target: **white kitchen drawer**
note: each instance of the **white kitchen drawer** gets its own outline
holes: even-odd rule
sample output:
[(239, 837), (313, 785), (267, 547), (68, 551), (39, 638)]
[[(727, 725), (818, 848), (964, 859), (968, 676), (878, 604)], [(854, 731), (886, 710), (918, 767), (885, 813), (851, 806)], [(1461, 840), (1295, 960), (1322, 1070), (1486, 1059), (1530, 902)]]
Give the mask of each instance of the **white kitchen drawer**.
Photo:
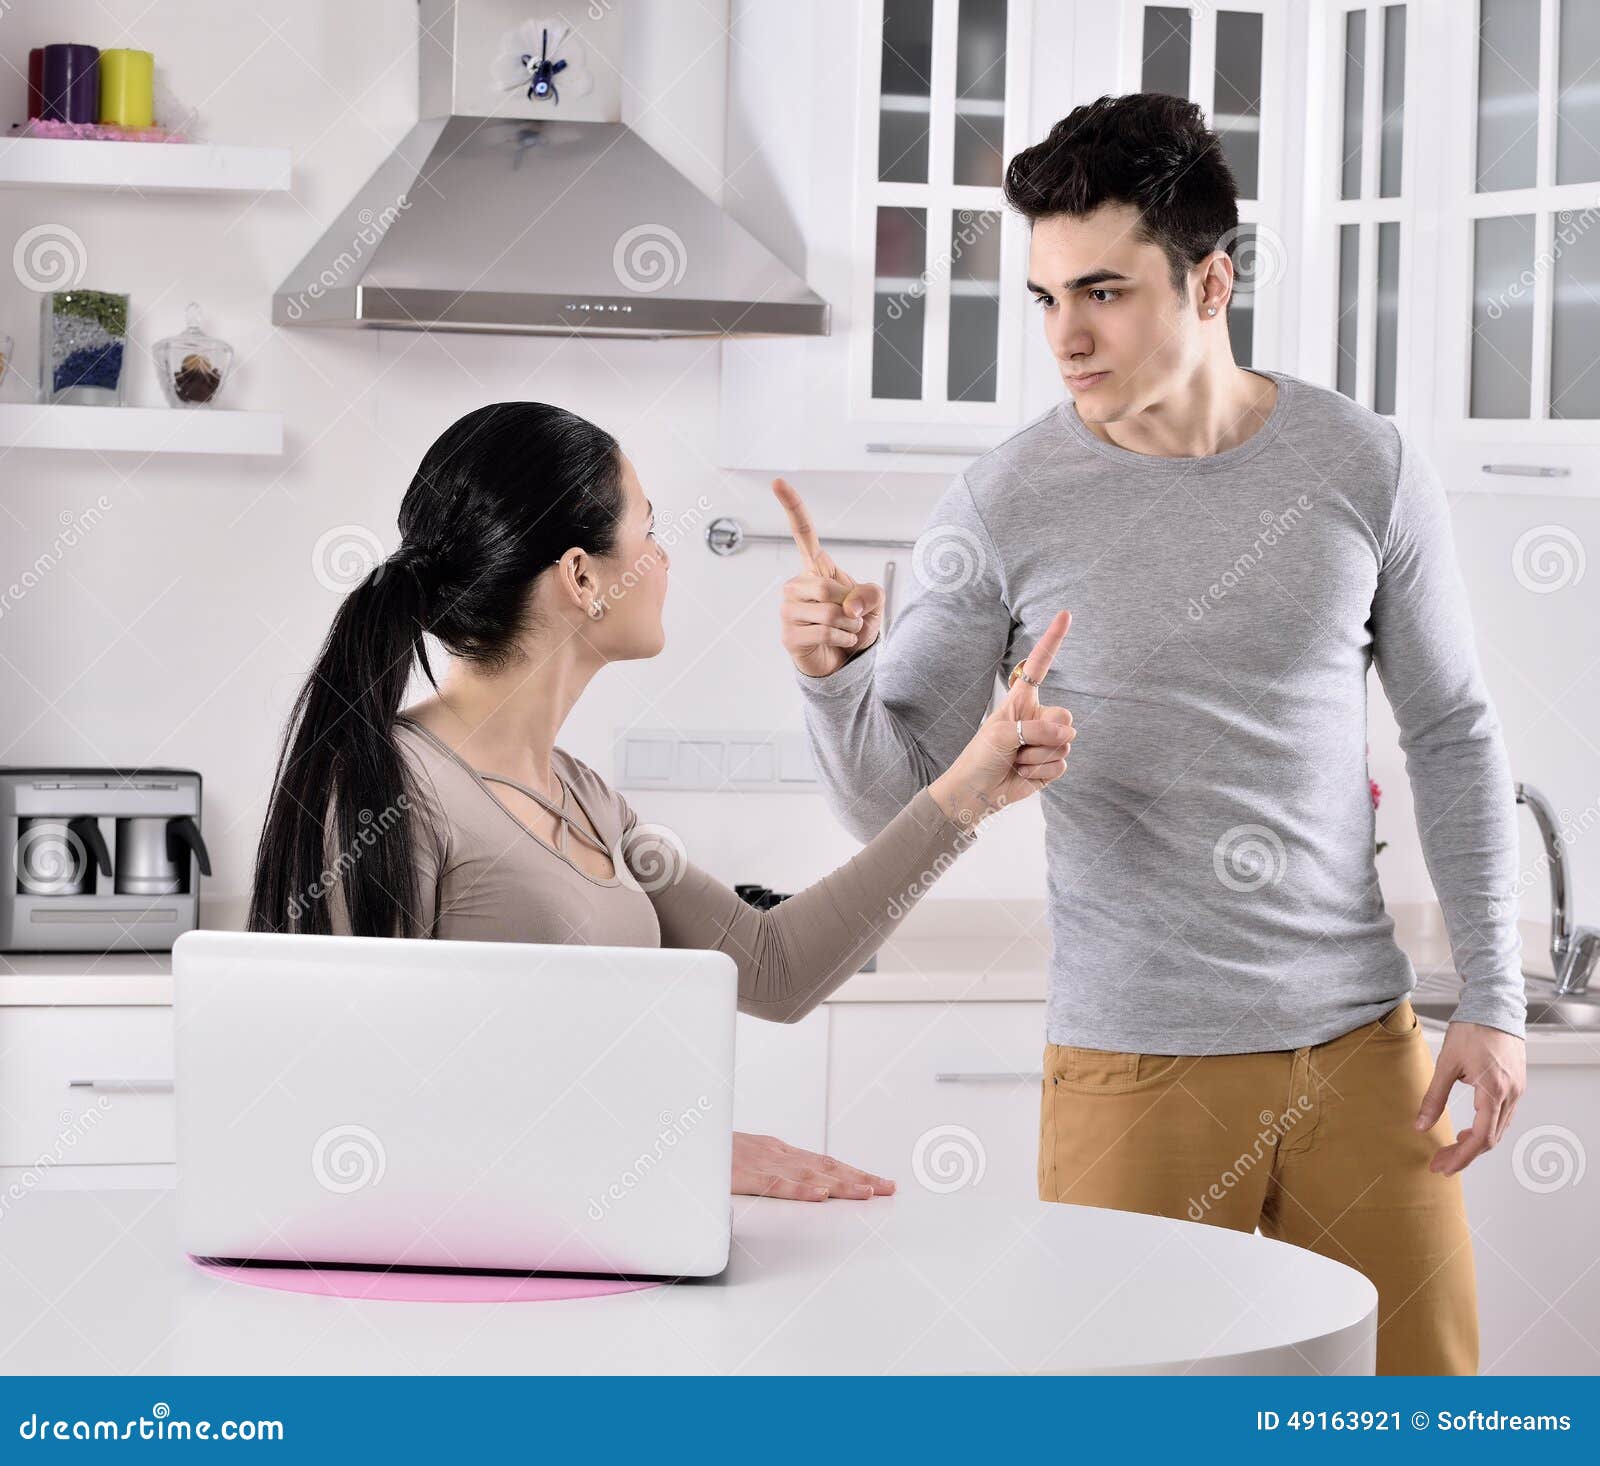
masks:
[(175, 1104), (171, 1008), (146, 1006), (0, 1007), (0, 1165), (48, 1169), (57, 1165), (168, 1163), (175, 1161)]
[(736, 1130), (776, 1136), (780, 1141), (819, 1152), (825, 1144), (829, 1008), (824, 1004), (793, 1025), (776, 1023), (741, 1013), (737, 1018), (733, 1122)]
[(894, 1178), (900, 1186), (952, 1191), (969, 1187), (990, 1194), (1037, 1195), (1037, 1148), (1045, 1019), (1043, 1002), (963, 1002), (945, 1003), (857, 1003), (832, 1005), (826, 1149), (838, 1158)]

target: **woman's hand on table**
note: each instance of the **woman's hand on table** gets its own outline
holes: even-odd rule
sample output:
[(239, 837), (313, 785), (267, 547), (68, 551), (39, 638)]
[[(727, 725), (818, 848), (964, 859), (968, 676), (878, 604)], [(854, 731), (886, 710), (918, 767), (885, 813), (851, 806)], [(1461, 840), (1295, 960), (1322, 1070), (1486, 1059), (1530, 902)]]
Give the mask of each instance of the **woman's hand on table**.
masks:
[(895, 1183), (824, 1155), (791, 1146), (773, 1136), (734, 1131), (733, 1140), (732, 1194), (757, 1195), (804, 1201), (822, 1201), (830, 1198), (861, 1199), (894, 1192)]

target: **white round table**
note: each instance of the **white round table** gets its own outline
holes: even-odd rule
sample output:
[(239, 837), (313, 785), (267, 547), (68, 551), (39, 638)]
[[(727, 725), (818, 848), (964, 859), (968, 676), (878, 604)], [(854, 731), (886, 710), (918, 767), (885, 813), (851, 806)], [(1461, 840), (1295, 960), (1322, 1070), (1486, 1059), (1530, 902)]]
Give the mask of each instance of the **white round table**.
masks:
[(201, 1272), (176, 1248), (172, 1192), (38, 1190), (10, 1203), (0, 1227), (0, 1316), (7, 1318), (0, 1368), (9, 1373), (793, 1373), (1373, 1373), (1377, 1293), (1363, 1276), (1339, 1263), (1252, 1234), (1138, 1214), (961, 1193), (940, 1196), (909, 1185), (893, 1197), (815, 1204), (736, 1198), (732, 1262), (722, 1277), (585, 1300), (499, 1304), (420, 1303), (335, 1299), (244, 1286)]

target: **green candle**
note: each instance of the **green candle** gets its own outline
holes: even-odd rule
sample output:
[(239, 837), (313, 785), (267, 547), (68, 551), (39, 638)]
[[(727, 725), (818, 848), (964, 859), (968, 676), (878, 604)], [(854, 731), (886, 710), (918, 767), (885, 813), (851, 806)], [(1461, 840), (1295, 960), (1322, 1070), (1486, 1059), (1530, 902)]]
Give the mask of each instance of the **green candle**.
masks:
[(123, 49), (101, 51), (99, 123), (133, 127), (150, 127), (153, 120), (153, 55), (147, 51)]

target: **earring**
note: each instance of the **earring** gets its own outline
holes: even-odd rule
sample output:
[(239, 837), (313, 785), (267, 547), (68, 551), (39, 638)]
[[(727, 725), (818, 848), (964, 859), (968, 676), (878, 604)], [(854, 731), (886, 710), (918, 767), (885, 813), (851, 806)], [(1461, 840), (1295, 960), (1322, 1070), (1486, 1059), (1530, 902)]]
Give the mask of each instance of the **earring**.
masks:
[(599, 619), (603, 614), (603, 607), (601, 601), (595, 600), (590, 603), (588, 614), (594, 619)]
[(1208, 316), (1214, 316), (1216, 313), (1216, 308), (1210, 307), (1207, 311)]

